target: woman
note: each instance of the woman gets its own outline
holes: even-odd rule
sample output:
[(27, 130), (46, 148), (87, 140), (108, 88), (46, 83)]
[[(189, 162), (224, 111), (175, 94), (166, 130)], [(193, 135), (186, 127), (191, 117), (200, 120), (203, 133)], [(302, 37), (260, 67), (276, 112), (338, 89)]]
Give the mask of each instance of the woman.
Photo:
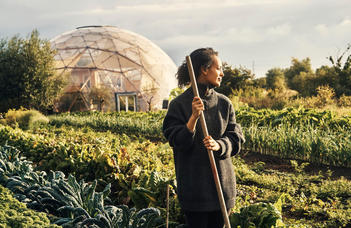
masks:
[[(192, 228), (196, 227), (207, 228), (223, 227), (224, 223), (208, 156), (207, 149), (211, 149), (213, 151), (227, 209), (232, 208), (235, 203), (236, 189), (235, 177), (231, 157), (240, 151), (241, 143), (245, 142), (240, 125), (236, 124), (234, 109), (229, 99), (225, 96), (214, 91), (213, 87), (219, 87), (223, 78), (222, 64), (217, 52), (210, 48), (201, 48), (192, 52), (190, 56), (192, 61), (194, 71), (198, 86), (200, 98), (194, 96), (191, 88), (189, 88), (183, 93), (171, 101), (169, 108), (163, 123), (163, 132), (173, 149), (176, 173), (178, 198), (186, 217), (187, 224)], [(177, 76), (179, 88), (190, 84), (190, 80), (186, 62), (184, 62), (178, 69)], [(199, 121), (200, 113), (204, 112), (205, 119), (208, 127), (209, 136), (204, 138)]]

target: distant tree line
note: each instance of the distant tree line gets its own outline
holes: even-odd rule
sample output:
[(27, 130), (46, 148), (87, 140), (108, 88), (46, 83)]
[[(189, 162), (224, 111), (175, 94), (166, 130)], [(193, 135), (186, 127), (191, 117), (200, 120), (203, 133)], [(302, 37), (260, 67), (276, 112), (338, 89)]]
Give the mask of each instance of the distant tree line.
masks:
[(311, 66), (311, 62), (310, 58), (299, 60), (296, 58), (292, 58), (291, 66), (287, 68), (273, 68), (268, 70), (265, 77), (256, 79), (251, 71), (242, 67), (233, 67), (225, 63), (223, 67), (224, 75), (221, 87), (216, 90), (228, 96), (237, 94), (238, 90), (256, 89), (259, 88), (278, 91), (293, 90), (298, 92), (298, 96), (303, 97), (308, 97), (317, 95), (318, 90), (316, 89), (322, 86), (327, 86), (333, 90), (337, 98), (351, 95), (351, 63), (350, 46), (349, 44), (345, 51), (339, 56), (335, 58), (331, 56), (327, 58), (331, 61), (331, 66), (324, 65), (318, 68), (314, 71)]

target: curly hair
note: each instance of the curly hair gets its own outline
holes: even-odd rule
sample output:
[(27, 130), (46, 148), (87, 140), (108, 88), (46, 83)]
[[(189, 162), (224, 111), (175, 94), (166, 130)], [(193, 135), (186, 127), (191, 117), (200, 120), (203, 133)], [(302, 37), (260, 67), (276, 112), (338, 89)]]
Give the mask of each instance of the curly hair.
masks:
[[(195, 77), (197, 80), (199, 76), (202, 68), (206, 69), (210, 68), (213, 62), (212, 55), (218, 56), (218, 52), (213, 49), (214, 48), (208, 47), (206, 48), (200, 48), (193, 51), (190, 55), (194, 71)], [(183, 62), (178, 68), (176, 75), (177, 81), (178, 79), (178, 86), (181, 88), (190, 84), (190, 79), (187, 64), (185, 59)]]

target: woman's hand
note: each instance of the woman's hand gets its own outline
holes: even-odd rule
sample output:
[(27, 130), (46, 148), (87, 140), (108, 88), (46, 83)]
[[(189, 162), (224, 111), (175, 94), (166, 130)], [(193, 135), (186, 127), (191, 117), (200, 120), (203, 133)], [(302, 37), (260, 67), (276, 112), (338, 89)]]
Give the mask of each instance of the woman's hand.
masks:
[(192, 114), (189, 119), (186, 125), (187, 125), (187, 128), (193, 133), (195, 130), (196, 125), (197, 121), (198, 120), (200, 116), (202, 111), (204, 110), (204, 106), (202, 100), (198, 97), (197, 96), (193, 98), (192, 105)]
[(199, 97), (195, 96), (193, 99), (192, 104), (192, 116), (196, 119), (198, 119), (201, 114), (201, 113), (204, 109), (204, 106), (202, 101)]
[(203, 142), (205, 146), (208, 150), (217, 151), (221, 148), (220, 147), (219, 143), (210, 136), (208, 136), (204, 138), (203, 141)]

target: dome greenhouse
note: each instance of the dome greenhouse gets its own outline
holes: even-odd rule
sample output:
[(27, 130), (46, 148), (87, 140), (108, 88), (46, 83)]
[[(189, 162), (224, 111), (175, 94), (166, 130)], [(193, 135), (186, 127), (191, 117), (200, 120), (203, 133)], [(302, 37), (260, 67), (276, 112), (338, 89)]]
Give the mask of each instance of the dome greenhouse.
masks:
[(176, 71), (176, 66), (169, 56), (156, 45), (149, 40), (138, 34), (112, 26), (86, 26), (61, 34), (50, 41), (53, 49), (57, 51), (55, 56), (56, 66), (56, 70), (61, 74), (67, 74), (69, 81), (64, 94), (56, 105), (57, 111), (79, 111), (90, 110), (119, 111), (123, 110), (144, 111), (159, 109), (163, 108), (167, 102), (170, 91), (177, 86), (175, 75)]

